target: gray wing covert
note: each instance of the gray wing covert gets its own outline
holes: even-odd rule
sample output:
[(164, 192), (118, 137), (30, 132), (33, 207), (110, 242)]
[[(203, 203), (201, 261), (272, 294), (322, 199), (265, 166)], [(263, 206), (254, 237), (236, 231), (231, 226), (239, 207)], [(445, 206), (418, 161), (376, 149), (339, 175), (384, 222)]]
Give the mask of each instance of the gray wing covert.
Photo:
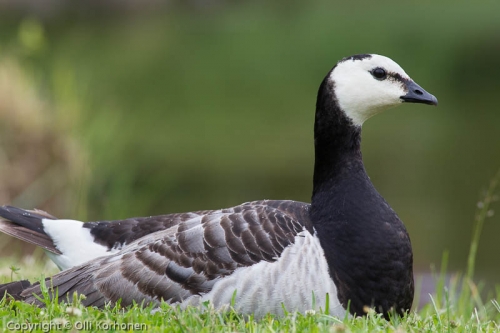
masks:
[[(241, 205), (228, 209), (209, 212), (205, 214), (187, 215), (185, 219), (167, 229), (150, 234), (127, 245), (120, 251), (109, 256), (95, 259), (83, 265), (62, 272), (52, 277), (52, 284), (60, 299), (71, 298), (74, 291), (87, 296), (83, 304), (103, 307), (106, 302), (116, 303), (121, 298), (121, 305), (126, 306), (136, 302), (156, 303), (163, 299), (170, 303), (176, 303), (186, 299), (193, 295), (202, 295), (210, 291), (215, 283), (221, 278), (230, 274), (239, 267), (250, 266), (261, 261), (275, 261), (281, 254), (284, 248), (293, 243), (296, 235), (303, 230), (309, 222), (299, 214), (307, 215), (308, 205), (296, 202), (285, 205), (277, 201), (261, 201)], [(22, 293), (27, 301), (38, 303), (31, 293), (40, 294), (39, 286), (35, 285)]]

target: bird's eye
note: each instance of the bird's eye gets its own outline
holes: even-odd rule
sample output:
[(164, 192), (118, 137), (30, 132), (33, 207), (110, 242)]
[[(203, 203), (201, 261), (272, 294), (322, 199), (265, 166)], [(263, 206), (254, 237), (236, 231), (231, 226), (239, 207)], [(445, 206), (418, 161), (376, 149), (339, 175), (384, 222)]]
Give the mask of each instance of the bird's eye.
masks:
[(387, 73), (386, 72), (383, 68), (378, 67), (374, 69), (373, 68), (372, 72), (371, 72), (374, 77), (379, 80), (383, 80), (387, 77)]

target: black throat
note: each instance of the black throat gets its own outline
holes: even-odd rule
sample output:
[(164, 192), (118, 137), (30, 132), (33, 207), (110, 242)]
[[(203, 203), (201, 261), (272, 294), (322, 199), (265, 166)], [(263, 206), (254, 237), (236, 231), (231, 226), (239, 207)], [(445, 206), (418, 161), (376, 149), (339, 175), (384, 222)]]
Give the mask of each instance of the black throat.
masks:
[(327, 76), (323, 81), (318, 92), (314, 130), (315, 160), (313, 184), (313, 205), (315, 196), (331, 189), (334, 185), (336, 178), (342, 177), (343, 172), (352, 168), (358, 169), (361, 166), (363, 170), (361, 150), (361, 127), (355, 126), (352, 122), (338, 106), (337, 99), (334, 93), (334, 84)]
[(339, 107), (334, 91), (335, 83), (330, 80), (328, 75), (322, 83), (318, 93), (314, 131), (315, 157), (313, 188), (310, 216), (313, 226), (316, 231), (327, 260), (331, 276), (337, 288), (337, 295), (344, 308), (348, 307), (352, 314), (363, 315), (368, 306), (387, 315), (392, 308), (400, 314), (410, 309), (413, 299), (412, 252), (409, 238), (404, 226), (395, 213), (376, 190), (365, 172), (361, 151), (361, 127), (355, 125)]

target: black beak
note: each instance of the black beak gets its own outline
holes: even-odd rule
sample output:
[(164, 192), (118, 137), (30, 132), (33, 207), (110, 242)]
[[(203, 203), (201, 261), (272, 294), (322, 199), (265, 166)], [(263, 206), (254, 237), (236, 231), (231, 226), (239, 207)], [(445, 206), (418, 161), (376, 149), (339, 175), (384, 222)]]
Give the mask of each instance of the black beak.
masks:
[(406, 85), (408, 92), (406, 95), (400, 97), (404, 102), (417, 103), (421, 103), (431, 105), (437, 105), (438, 101), (436, 97), (426, 91), (413, 81), (408, 81)]

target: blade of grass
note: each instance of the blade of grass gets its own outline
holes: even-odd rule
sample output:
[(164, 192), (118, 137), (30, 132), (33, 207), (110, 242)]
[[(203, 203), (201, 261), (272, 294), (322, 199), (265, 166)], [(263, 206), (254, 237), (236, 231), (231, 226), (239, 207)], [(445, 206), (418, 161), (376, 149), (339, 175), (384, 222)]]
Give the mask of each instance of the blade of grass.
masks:
[(492, 202), (496, 200), (494, 193), (497, 187), (500, 180), (500, 168), (495, 175), (491, 180), (488, 188), (484, 196), (483, 200), (478, 203), (478, 211), (476, 212), (475, 223), (472, 240), (470, 246), (467, 264), (467, 274), (466, 276), (468, 280), (472, 280), (474, 275), (475, 263), (479, 241), (480, 235), (481, 235), (485, 220), (487, 217), (491, 216), (490, 206)]

